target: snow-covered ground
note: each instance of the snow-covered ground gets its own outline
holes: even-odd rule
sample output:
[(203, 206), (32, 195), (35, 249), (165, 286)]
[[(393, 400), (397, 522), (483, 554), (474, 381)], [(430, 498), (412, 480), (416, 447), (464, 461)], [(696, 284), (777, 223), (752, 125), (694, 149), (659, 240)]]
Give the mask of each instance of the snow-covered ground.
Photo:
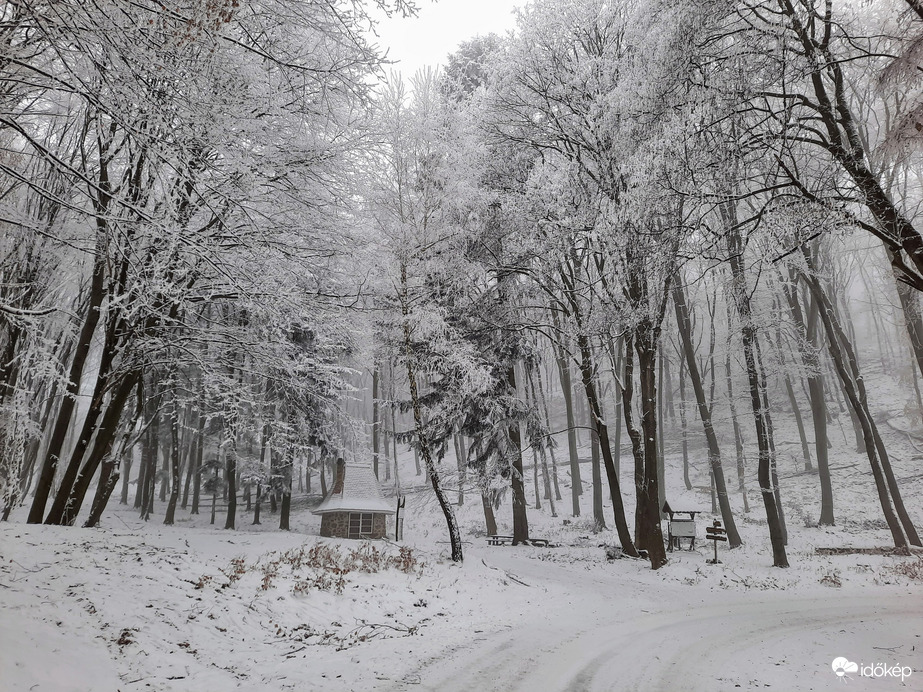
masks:
[[(653, 572), (643, 560), (607, 560), (600, 544), (616, 542), (607, 507), (608, 532), (591, 534), (586, 493), (583, 518), (570, 518), (566, 472), (556, 518), (547, 503), (529, 512), (532, 534), (550, 539), (555, 548), (487, 546), (479, 498), (469, 493), (459, 512), (467, 557), (461, 566), (448, 562), (443, 519), (410, 457), (401, 466), (408, 500), (403, 557), (395, 543), (321, 539), (307, 499), (295, 504), (291, 532), (276, 530), (277, 517), (265, 511), (261, 527), (241, 512), (236, 532), (209, 525), (207, 512), (195, 518), (181, 511), (176, 526), (162, 526), (162, 513), (143, 523), (132, 508), (111, 505), (99, 530), (26, 525), (24, 507), (0, 527), (0, 690), (42, 692), (284, 690), (356, 691), (419, 690), (547, 691), (624, 690), (712, 692), (739, 689), (809, 690), (850, 689), (923, 689), (923, 555), (854, 554), (818, 555), (816, 547), (885, 548), (889, 543), (866, 460), (850, 449), (849, 435), (834, 436), (836, 527), (815, 528), (819, 492), (815, 475), (801, 473), (797, 440), (780, 428), (780, 473), (789, 529), (789, 570), (772, 568), (763, 509), (751, 487), (751, 513), (737, 515), (745, 546), (732, 552), (720, 547), (722, 565), (707, 565), (712, 549), (700, 536), (696, 550), (671, 553), (668, 566)], [(909, 511), (923, 529), (921, 459), (910, 438), (894, 428), (884, 430)], [(710, 509), (701, 449), (693, 448), (695, 490), (683, 489), (676, 444), (668, 444), (668, 496), (674, 508)], [(839, 656), (859, 665), (840, 680), (830, 665)], [(502, 531), (511, 529), (508, 502), (497, 511)], [(387, 566), (383, 554), (396, 559), (399, 566)]]

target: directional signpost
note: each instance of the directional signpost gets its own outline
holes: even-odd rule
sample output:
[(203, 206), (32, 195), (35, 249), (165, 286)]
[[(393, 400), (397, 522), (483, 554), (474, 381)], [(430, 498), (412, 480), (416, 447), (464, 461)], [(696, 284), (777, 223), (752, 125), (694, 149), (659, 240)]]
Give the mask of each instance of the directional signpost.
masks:
[(713, 541), (714, 549), (714, 559), (706, 561), (709, 564), (719, 564), (717, 549), (717, 543), (720, 541), (727, 542), (726, 531), (722, 526), (721, 521), (715, 520), (712, 526), (706, 527), (706, 539)]

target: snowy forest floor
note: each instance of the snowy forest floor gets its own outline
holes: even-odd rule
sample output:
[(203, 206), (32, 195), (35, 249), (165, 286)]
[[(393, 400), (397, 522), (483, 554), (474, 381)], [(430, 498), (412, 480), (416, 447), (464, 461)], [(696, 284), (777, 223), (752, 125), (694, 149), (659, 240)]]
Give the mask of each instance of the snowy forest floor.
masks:
[[(702, 538), (711, 513), (702, 514), (696, 550), (669, 553), (669, 563), (657, 572), (638, 559), (607, 560), (601, 544), (616, 543), (609, 504), (605, 507), (609, 530), (592, 534), (591, 491), (582, 495), (583, 517), (571, 518), (567, 474), (561, 466), (563, 499), (552, 518), (548, 502), (528, 512), (532, 536), (550, 539), (556, 548), (487, 546), (479, 497), (469, 492), (458, 512), (467, 557), (461, 566), (449, 562), (444, 521), (410, 454), (400, 460), (404, 491), (408, 496), (404, 544), (414, 552), (401, 558), (398, 545), (318, 538), (319, 520), (308, 510), (320, 497), (302, 498), (293, 509), (291, 532), (277, 531), (278, 516), (264, 510), (262, 526), (240, 510), (236, 532), (209, 525), (208, 502), (198, 517), (179, 510), (176, 526), (162, 526), (162, 505), (149, 523), (139, 520), (134, 509), (112, 504), (98, 530), (25, 525), (26, 507), (0, 526), (0, 690), (42, 692), (284, 690), (363, 691), (382, 690), (527, 690), (531, 691), (626, 690), (709, 692), (734, 689), (827, 690), (840, 685), (830, 663), (841, 656), (860, 664), (852, 689), (923, 689), (923, 554), (817, 554), (817, 548), (887, 548), (890, 543), (865, 457), (855, 452), (849, 435), (832, 428), (836, 527), (816, 528), (819, 494), (816, 475), (803, 473), (797, 434), (783, 423), (779, 428), (780, 478), (789, 531), (789, 569), (773, 569), (765, 519), (750, 468), (750, 513), (741, 512), (739, 494), (732, 498), (745, 546), (733, 551), (718, 547), (722, 565), (705, 564), (713, 549)], [(693, 444), (693, 491), (684, 490), (676, 436), (667, 436), (667, 495), (674, 509), (710, 509), (703, 449)], [(922, 529), (923, 461), (905, 433), (882, 426), (907, 505)], [(904, 666), (911, 675), (875, 679), (861, 675), (861, 665)], [(501, 532), (512, 530), (508, 498), (497, 512)], [(628, 455), (624, 449), (622, 476), (630, 498)], [(896, 418), (902, 411), (880, 411), (883, 420)], [(394, 556), (398, 566), (386, 566), (382, 554)]]

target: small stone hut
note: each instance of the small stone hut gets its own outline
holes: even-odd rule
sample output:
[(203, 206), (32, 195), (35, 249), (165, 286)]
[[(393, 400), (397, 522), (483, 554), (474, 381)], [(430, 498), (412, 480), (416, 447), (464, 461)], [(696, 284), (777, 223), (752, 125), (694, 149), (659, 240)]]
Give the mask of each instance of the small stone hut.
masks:
[(396, 510), (384, 496), (370, 464), (352, 463), (348, 465), (341, 459), (337, 459), (336, 474), (331, 490), (313, 513), (322, 516), (320, 534), (324, 537), (347, 538), (355, 539), (364, 538), (379, 539), (387, 536), (387, 516), (395, 514)]

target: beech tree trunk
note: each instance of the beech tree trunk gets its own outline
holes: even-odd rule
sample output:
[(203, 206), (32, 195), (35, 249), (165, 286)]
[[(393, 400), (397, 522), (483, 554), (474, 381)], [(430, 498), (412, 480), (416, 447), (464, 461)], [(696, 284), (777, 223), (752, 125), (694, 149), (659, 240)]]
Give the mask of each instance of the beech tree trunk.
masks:
[(657, 423), (657, 391), (656, 384), (657, 338), (654, 328), (649, 324), (642, 323), (642, 327), (634, 340), (635, 348), (638, 358), (641, 402), (641, 419), (643, 439), (644, 472), (641, 493), (643, 498), (642, 513), (641, 543), (648, 552), (652, 568), (656, 569), (666, 563), (666, 554), (661, 522), (661, 509), (658, 476)]
[[(908, 540), (911, 545), (921, 546), (920, 538), (905, 508), (887, 453), (869, 409), (863, 379), (859, 371), (853, 348), (847, 336), (839, 325), (833, 307), (815, 276), (805, 273), (803, 277), (819, 307), (820, 316), (827, 334), (827, 342), (833, 364), (841, 380), (843, 390), (861, 425), (865, 439), (866, 453), (870, 461), (882, 509), (896, 547), (906, 547)], [(810, 271), (814, 271), (810, 255), (805, 249), (804, 254)]]
[(615, 467), (609, 437), (608, 427), (604, 418), (594, 378), (596, 367), (588, 337), (584, 334), (579, 334), (577, 338), (580, 355), (580, 371), (594, 430), (599, 440), (599, 447), (607, 477), (612, 502), (615, 525), (624, 552), (634, 558), (639, 554), (632, 539), (625, 514), (618, 476)]
[(164, 520), (164, 525), (173, 525), (175, 521), (175, 512), (179, 500), (181, 479), (180, 456), (181, 452), (180, 445), (180, 432), (179, 407), (177, 399), (176, 384), (174, 379), (170, 400), (170, 433), (171, 439), (170, 462), (170, 494)]
[[(92, 449), (69, 490), (65, 496), (63, 485), (54, 503), (60, 507), (60, 515), (54, 515), (50, 513), (46, 523), (57, 523), (61, 525), (70, 526), (74, 524), (90, 486), (93, 477), (103, 459), (109, 457), (118, 431), (119, 423), (127, 401), (137, 384), (140, 373), (135, 372), (127, 375), (119, 382), (111, 397), (102, 420), (97, 430)], [(118, 460), (112, 459), (111, 464), (116, 464)], [(64, 501), (57, 502), (62, 496)], [(108, 502), (109, 495), (105, 498)]]
[[(562, 496), (559, 485), (557, 469), (557, 463), (554, 444), (549, 444), (548, 449), (551, 459), (551, 481), (554, 492), (554, 500), (558, 501), (562, 500)], [(547, 428), (552, 431), (552, 422), (541, 376), (537, 377), (539, 398), (541, 403)], [(547, 463), (547, 459), (543, 459), (543, 463)], [(554, 513), (554, 506), (552, 503), (552, 510)]]
[(199, 508), (201, 489), (201, 480), (205, 432), (206, 417), (204, 412), (200, 406), (198, 417), (198, 424), (197, 428), (195, 453), (193, 465), (193, 482), (192, 501), (190, 514), (199, 514)]
[(607, 529), (603, 513), (603, 496), (601, 475), (600, 452), (600, 446), (598, 436), (595, 431), (591, 431), (591, 458), (593, 490), (593, 502), (594, 534)]
[(372, 436), (373, 458), (373, 471), (376, 477), (379, 478), (379, 463), (381, 432), (380, 399), (380, 381), (381, 379), (380, 368), (377, 363), (373, 368), (372, 389)]
[(224, 528), (232, 530), (236, 528), (237, 481), (236, 451), (232, 443), (232, 448), (228, 452), (226, 456), (227, 491), (228, 497), (226, 520)]
[(768, 423), (762, 395), (765, 384), (763, 374), (758, 371), (755, 349), (758, 336), (753, 321), (743, 264), (743, 247), (734, 209), (728, 207), (725, 211), (729, 255), (732, 277), (731, 285), (732, 297), (739, 315), (748, 381), (759, 453), (758, 478), (768, 524), (773, 555), (773, 566), (785, 568), (789, 566), (785, 549), (785, 540), (772, 479), (772, 446), (770, 440), (771, 430)]
[(281, 478), (280, 526), (280, 530), (290, 530), (290, 517), (292, 488), (294, 461), (294, 449), (291, 445), (287, 452), (284, 462), (279, 470)]
[[(514, 422), (508, 429), (512, 459), (511, 487), (512, 495), (513, 527), (513, 545), (526, 542), (529, 538), (529, 531), (527, 513), (527, 504), (524, 487), (524, 473), (521, 435), (518, 421)], [(510, 391), (515, 392), (517, 388), (514, 366), (507, 369), (507, 381)]]
[[(70, 425), (80, 388), (83, 370), (90, 351), (93, 337), (100, 319), (100, 310), (105, 294), (104, 283), (106, 262), (103, 226), (98, 229), (95, 257), (85, 316), (75, 347), (63, 400), (57, 414), (53, 431), (40, 472), (33, 500), (27, 520), (28, 523), (41, 523), (44, 517), (45, 509), (53, 484), (59, 460)], [(105, 177), (105, 167), (100, 168), (102, 190), (108, 189), (108, 181)], [(100, 219), (98, 225), (106, 223)]]
[[(557, 346), (555, 349), (560, 377), (563, 399), (564, 397), (567, 431), (568, 449), (570, 462), (572, 511), (573, 517), (579, 517), (581, 513), (580, 502), (580, 495), (583, 494), (576, 434), (576, 423), (572, 393), (573, 392), (569, 364), (563, 346)], [(557, 320), (556, 312), (552, 311), (556, 324)]]
[[(745, 458), (743, 438), (737, 413), (732, 377), (730, 349), (726, 351), (725, 368), (725, 375), (728, 400), (733, 432), (734, 436), (738, 485), (738, 490), (741, 494), (745, 514), (750, 511), (745, 478)], [(728, 323), (730, 326), (730, 308), (728, 304)]]
[(723, 522), (726, 529), (729, 548), (739, 547), (742, 543), (730, 505), (717, 436), (712, 423), (711, 410), (708, 405), (702, 380), (699, 373), (695, 355), (690, 322), (683, 284), (680, 276), (675, 276), (673, 282), (673, 299), (678, 329), (687, 368), (693, 388), (708, 447), (709, 460)]
[(818, 311), (817, 304), (809, 295), (806, 299), (810, 304), (806, 321), (794, 285), (791, 280), (785, 288), (785, 293), (794, 322), (799, 332), (800, 355), (807, 372), (807, 381), (815, 440), (815, 455), (821, 492), (821, 507), (819, 525), (831, 526), (835, 524), (832, 484), (829, 467), (827, 419), (827, 409), (824, 391), (823, 375), (819, 361), (820, 346), (817, 327)]

